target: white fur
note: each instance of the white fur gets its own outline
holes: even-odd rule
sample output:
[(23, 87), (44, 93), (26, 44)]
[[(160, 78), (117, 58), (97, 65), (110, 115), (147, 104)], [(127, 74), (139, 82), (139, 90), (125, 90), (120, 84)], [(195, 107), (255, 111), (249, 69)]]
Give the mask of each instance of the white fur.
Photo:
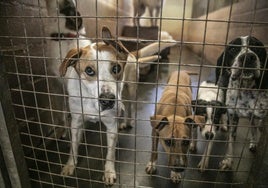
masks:
[[(206, 171), (204, 170), (208, 168), (209, 160), (210, 156), (213, 145), (214, 140), (216, 136), (216, 125), (213, 124), (213, 116), (212, 111), (213, 113), (213, 109), (211, 106), (207, 106), (206, 109), (206, 114), (207, 118), (206, 122), (204, 126), (201, 130), (201, 135), (204, 140), (206, 140), (206, 146), (203, 154), (201, 160), (198, 165), (199, 169), (201, 172)], [(213, 83), (209, 83), (205, 81), (203, 81), (200, 85), (197, 99), (200, 99), (204, 100), (208, 102), (215, 101), (219, 101), (223, 103), (223, 92)], [(221, 118), (221, 126), (220, 124), (221, 129), (226, 131), (227, 130), (226, 123), (226, 115), (222, 115)], [(207, 140), (205, 135), (206, 133), (210, 133), (214, 135), (212, 139)], [(193, 136), (196, 140), (197, 134), (195, 130)], [(196, 146), (196, 142), (194, 142), (194, 149)]]
[[(65, 76), (67, 78), (67, 85), (69, 96), (69, 105), (72, 116), (71, 129), (71, 143), (70, 156), (61, 173), (63, 175), (72, 175), (77, 164), (78, 147), (81, 140), (83, 122), (88, 120), (93, 122), (102, 121), (105, 125), (107, 129), (107, 151), (104, 176), (104, 180), (107, 185), (112, 185), (116, 178), (114, 163), (115, 159), (115, 147), (117, 140), (118, 123), (116, 117), (118, 117), (123, 108), (123, 104), (121, 102), (121, 90), (115, 79), (110, 72), (110, 63), (104, 62), (106, 63), (98, 63), (98, 81), (88, 81), (83, 74), (78, 75), (78, 72), (74, 68), (70, 67)], [(107, 90), (116, 96), (117, 102), (112, 109), (102, 111), (99, 105), (99, 95)], [(93, 43), (90, 47), (90, 49), (92, 56), (90, 59), (94, 59), (107, 60), (114, 60), (114, 56), (111, 56), (110, 52), (106, 51), (96, 51), (94, 47), (97, 44)]]
[[(76, 31), (66, 28), (65, 23), (66, 19), (63, 14), (59, 13), (58, 7), (57, 0), (46, 0), (46, 4), (47, 8), (48, 18), (44, 19), (45, 25), (46, 23), (45, 32), (47, 37), (50, 37), (50, 34), (55, 33), (69, 33), (75, 35), (77, 35), (77, 37), (73, 39), (61, 40), (57, 41), (50, 39), (47, 40), (46, 51), (46, 57), (48, 57), (48, 65), (49, 71), (51, 71), (54, 75), (59, 76), (59, 67), (61, 63), (70, 49), (84, 47), (91, 44), (91, 41), (87, 39), (84, 35), (87, 33), (85, 33), (85, 29), (83, 26), (80, 30)], [(63, 0), (58, 0), (59, 6), (63, 3)], [(72, 0), (74, 3), (75, 5), (75, 1)]]

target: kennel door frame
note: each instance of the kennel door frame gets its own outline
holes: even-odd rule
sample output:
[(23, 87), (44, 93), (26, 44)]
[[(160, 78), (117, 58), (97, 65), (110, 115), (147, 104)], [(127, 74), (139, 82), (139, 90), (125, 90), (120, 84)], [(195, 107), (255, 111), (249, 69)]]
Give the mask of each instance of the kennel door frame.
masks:
[(1, 88), (0, 97), (0, 150), (1, 154), (0, 159), (4, 161), (0, 166), (1, 167), (1, 171), (0, 175), (3, 181), (0, 185), (4, 184), (6, 188), (7, 187), (26, 188), (30, 188), (31, 186), (29, 177), (28, 170), (24, 156), (17, 124), (15, 119), (14, 112), (12, 107), (12, 103), (10, 91), (8, 85), (3, 59), (2, 53), (0, 51), (0, 90)]

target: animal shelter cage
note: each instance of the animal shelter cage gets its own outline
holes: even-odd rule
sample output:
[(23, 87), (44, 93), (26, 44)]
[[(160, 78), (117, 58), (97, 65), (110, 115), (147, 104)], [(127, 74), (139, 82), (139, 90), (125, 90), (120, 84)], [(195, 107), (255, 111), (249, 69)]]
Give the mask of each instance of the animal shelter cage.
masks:
[[(155, 174), (147, 174), (145, 169), (151, 156), (152, 138), (150, 117), (156, 114), (156, 108), (172, 71), (186, 71), (190, 74), (191, 86), (177, 85), (173, 87), (187, 87), (192, 89), (192, 100), (196, 100), (202, 81), (210, 80), (215, 82), (215, 70), (217, 66), (217, 60), (224, 50), (228, 48), (228, 43), (237, 37), (246, 36), (253, 36), (263, 43), (266, 51), (268, 47), (266, 32), (268, 28), (268, 2), (264, 0), (184, 0), (148, 1), (151, 6), (159, 2), (159, 14), (151, 16), (145, 4), (137, 5), (138, 11), (147, 10), (141, 16), (135, 15), (132, 0), (108, 0), (104, 1), (92, 0), (0, 0), (0, 87), (0, 171), (0, 187), (106, 187), (104, 176), (107, 150), (111, 149), (106, 136), (109, 131), (104, 123), (87, 121), (86, 117), (92, 115), (86, 109), (85, 101), (95, 99), (82, 94), (86, 91), (82, 85), (86, 79), (83, 73), (75, 79), (79, 83), (66, 87), (65, 82), (74, 79), (61, 76), (57, 67), (64, 61), (70, 61), (70, 66), (75, 66), (78, 75), (83, 65), (76, 66), (77, 58), (96, 62), (97, 70), (109, 62), (117, 62), (114, 74), (120, 72), (123, 67), (118, 67), (118, 62), (126, 62), (127, 58), (117, 59), (124, 50), (117, 41), (121, 41), (127, 50), (133, 52), (155, 43), (148, 56), (154, 56), (154, 60), (140, 63), (137, 57), (141, 55), (133, 53), (134, 62), (137, 67), (129, 72), (135, 77), (139, 76), (138, 80), (121, 80), (117, 77), (113, 82), (109, 81), (108, 86), (112, 84), (116, 85), (116, 95), (103, 103), (112, 99), (117, 107), (122, 103), (133, 103), (133, 117), (128, 117), (133, 123), (133, 127), (120, 130), (115, 133), (118, 137), (113, 161), (115, 165), (116, 181), (110, 184), (114, 187), (182, 187), (186, 188), (203, 187), (225, 188), (230, 187), (268, 187), (268, 158), (267, 117), (263, 122), (263, 127), (257, 135), (259, 141), (255, 153), (249, 150), (250, 121), (252, 117), (240, 118), (236, 138), (233, 142), (232, 169), (219, 169), (219, 163), (224, 159), (228, 144), (228, 131), (218, 130), (207, 167), (202, 173), (198, 164), (208, 147), (208, 141), (202, 138), (199, 128), (197, 128), (197, 152), (187, 151), (184, 155), (188, 159), (181, 175), (179, 183), (174, 183), (170, 177), (170, 156), (159, 143), (158, 149), (157, 170)], [(110, 60), (101, 53), (95, 57), (84, 55), (84, 50), (65, 60), (68, 50), (82, 48), (80, 41), (90, 41), (88, 45), (104, 41), (115, 47), (107, 51), (117, 58)], [(78, 162), (72, 175), (62, 175), (61, 172), (68, 159), (71, 146), (71, 130), (82, 130), (82, 139), (78, 151)], [(121, 84), (137, 84), (134, 98), (121, 97)], [(106, 121), (118, 120), (116, 127), (125, 119), (119, 109), (112, 117)], [(82, 127), (71, 127), (71, 121), (77, 114), (82, 116)], [(70, 105), (77, 106), (77, 102), (68, 101), (72, 96), (82, 107), (80, 112), (70, 112)], [(98, 106), (98, 111), (94, 116), (95, 120), (106, 119)], [(79, 88), (77, 97), (69, 95), (71, 88)], [(110, 29), (113, 38), (102, 31), (104, 26)], [(98, 93), (102, 90), (96, 87), (88, 89)], [(97, 45), (90, 50), (102, 50), (101, 45)], [(151, 19), (157, 19), (157, 24), (151, 26)], [(97, 87), (103, 81), (96, 78)], [(164, 44), (168, 44), (166, 49), (160, 47)], [(50, 69), (51, 62), (57, 65)], [(163, 139), (170, 135), (165, 132)], [(137, 4), (145, 1), (135, 0)], [(93, 70), (89, 69), (87, 74), (91, 74)], [(74, 46), (70, 45), (69, 41), (74, 42)], [(268, 82), (264, 78), (263, 83)], [(268, 111), (267, 106), (263, 110)]]

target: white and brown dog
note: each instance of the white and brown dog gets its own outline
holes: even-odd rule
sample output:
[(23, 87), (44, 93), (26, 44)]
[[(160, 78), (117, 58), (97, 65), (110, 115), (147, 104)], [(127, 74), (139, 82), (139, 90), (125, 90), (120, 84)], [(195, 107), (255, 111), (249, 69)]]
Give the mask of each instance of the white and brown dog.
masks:
[[(220, 130), (227, 131), (227, 126), (226, 128), (227, 121), (226, 117), (227, 117), (226, 113), (227, 111), (224, 103), (222, 91), (213, 82), (204, 81), (200, 84), (198, 92), (197, 99), (192, 101), (193, 108), (194, 114), (204, 116), (206, 121), (204, 126), (201, 126), (200, 129), (202, 138), (207, 141), (207, 147), (206, 147), (201, 160), (198, 165), (201, 172), (205, 171), (208, 168), (209, 160), (214, 141), (216, 137), (217, 132), (220, 128)], [(194, 131), (193, 134), (194, 141), (192, 146), (191, 144), (191, 150), (196, 150), (197, 131)]]
[[(119, 117), (124, 110), (124, 106), (122, 102), (122, 90), (127, 86), (132, 98), (136, 93), (136, 87), (130, 84), (137, 84), (138, 63), (154, 60), (159, 56), (149, 56), (149, 54), (154, 54), (158, 48), (153, 49), (145, 47), (135, 53), (131, 53), (123, 46), (121, 42), (115, 39), (108, 28), (103, 27), (102, 32), (102, 37), (104, 42), (98, 42), (82, 48), (75, 48), (69, 51), (65, 59), (60, 66), (60, 74), (66, 77), (69, 99), (69, 106), (72, 118), (71, 125), (71, 143), (70, 156), (67, 163), (62, 170), (62, 175), (72, 175), (77, 163), (78, 147), (81, 140), (82, 126), (84, 120), (97, 121), (103, 122), (107, 129), (107, 145), (108, 150), (106, 158), (104, 180), (107, 185), (112, 185), (116, 178), (114, 163), (115, 159), (115, 147), (117, 139), (117, 133), (119, 124), (118, 121)], [(154, 43), (151, 47), (156, 47)]]
[(146, 7), (148, 7), (150, 16), (151, 17), (150, 22), (151, 20), (151, 26), (156, 26), (157, 24), (157, 17), (159, 17), (161, 6), (163, 6), (164, 0), (133, 0), (134, 16), (133, 22), (135, 26), (139, 26), (140, 25), (140, 21), (139, 21), (141, 16), (145, 13)]
[(151, 116), (152, 134), (152, 149), (151, 158), (146, 167), (146, 171), (148, 174), (152, 174), (156, 172), (156, 165), (158, 153), (157, 154), (158, 144), (159, 140), (165, 151), (169, 157), (168, 165), (171, 170), (170, 179), (171, 177), (172, 182), (177, 183), (181, 182), (181, 172), (183, 172), (187, 166), (187, 153), (190, 145), (191, 137), (191, 131), (193, 127), (197, 126), (197, 124), (204, 124), (206, 119), (202, 116), (192, 116), (191, 103), (192, 97), (191, 86), (191, 82), (190, 77), (187, 72), (183, 71), (176, 72), (172, 73), (164, 90), (160, 100), (157, 104), (156, 112), (154, 116)]
[(256, 149), (257, 143), (257, 130), (255, 124), (255, 119), (259, 120), (258, 126), (261, 127), (264, 119), (267, 115), (268, 103), (268, 84), (266, 83), (268, 79), (268, 72), (267, 53), (263, 44), (263, 43), (254, 37), (250, 36), (243, 37), (240, 37), (235, 39), (228, 44), (225, 50), (218, 59), (216, 73), (216, 81), (224, 93), (225, 102), (228, 109), (227, 113), (228, 115), (228, 123), (230, 126), (229, 140), (228, 147), (225, 158), (220, 164), (220, 169), (228, 169), (232, 167), (233, 159), (233, 144), (235, 139), (237, 126), (239, 121), (239, 117), (245, 117), (249, 119), (251, 124), (251, 136), (249, 148), (253, 153)]

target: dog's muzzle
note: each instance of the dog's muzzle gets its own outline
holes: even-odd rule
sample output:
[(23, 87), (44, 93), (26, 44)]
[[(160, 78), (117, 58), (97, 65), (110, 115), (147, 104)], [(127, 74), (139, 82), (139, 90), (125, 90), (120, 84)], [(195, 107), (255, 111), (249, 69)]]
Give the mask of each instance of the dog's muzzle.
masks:
[(245, 53), (241, 55), (240, 55), (238, 59), (239, 65), (238, 69), (235, 74), (232, 75), (232, 80), (236, 80), (240, 77), (244, 80), (250, 80), (255, 79), (255, 78), (257, 75), (257, 58), (255, 54), (251, 53)]
[(101, 110), (108, 110), (113, 108), (115, 104), (115, 95), (113, 93), (107, 92), (108, 93), (104, 93), (100, 94), (99, 99), (99, 103), (101, 107)]
[(178, 157), (175, 161), (175, 163), (171, 168), (173, 171), (178, 172), (183, 172), (185, 170), (186, 166), (185, 164), (181, 164), (180, 160), (179, 159)]
[(205, 136), (207, 140), (212, 140), (214, 137), (214, 133), (209, 131), (205, 133)]
[(171, 168), (173, 171), (178, 172), (183, 172), (184, 171), (186, 167), (178, 166), (173, 166), (175, 167)]

